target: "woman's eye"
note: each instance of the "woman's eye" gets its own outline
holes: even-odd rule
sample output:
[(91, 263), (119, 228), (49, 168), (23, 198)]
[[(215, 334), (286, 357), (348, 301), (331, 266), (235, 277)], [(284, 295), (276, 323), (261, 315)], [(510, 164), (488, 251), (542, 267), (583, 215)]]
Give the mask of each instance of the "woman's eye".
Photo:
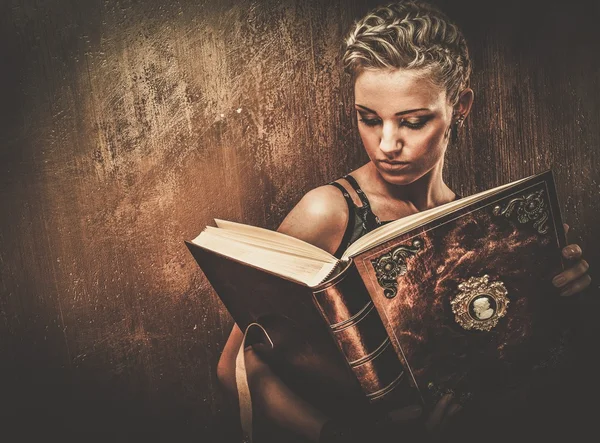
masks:
[[(429, 119), (425, 118), (426, 119), (408, 120), (401, 119), (398, 126), (405, 126), (411, 129), (417, 130), (423, 128), (426, 124)], [(382, 124), (381, 118), (370, 118), (359, 116), (359, 120), (366, 125), (370, 127), (374, 127)]]
[(403, 120), (400, 125), (403, 125), (411, 129), (420, 129), (424, 127), (427, 122), (427, 120), (416, 120), (418, 121)]
[(378, 125), (382, 122), (381, 121), (380, 119), (370, 119), (362, 117), (358, 119), (365, 124), (365, 125), (373, 127)]

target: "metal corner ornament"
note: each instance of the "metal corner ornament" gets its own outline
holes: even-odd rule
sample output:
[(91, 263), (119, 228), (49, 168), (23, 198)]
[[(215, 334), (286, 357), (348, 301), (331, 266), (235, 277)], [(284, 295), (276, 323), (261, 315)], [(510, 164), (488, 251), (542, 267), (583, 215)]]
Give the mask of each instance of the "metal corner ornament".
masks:
[(415, 255), (423, 248), (423, 241), (417, 238), (413, 240), (411, 245), (402, 245), (397, 247), (391, 251), (382, 255), (376, 259), (372, 259), (371, 262), (375, 270), (378, 283), (384, 290), (384, 296), (391, 299), (397, 295), (397, 288), (398, 286), (397, 277), (404, 275), (407, 271), (407, 267), (406, 260)]
[(501, 281), (496, 281), (490, 282), (488, 274), (480, 277), (470, 277), (467, 281), (463, 282), (458, 285), (459, 291), (455, 298), (451, 300), (452, 311), (455, 315), (456, 322), (466, 330), (476, 329), (482, 331), (489, 331), (496, 326), (500, 318), (505, 317), (509, 302), (507, 289)]
[(497, 204), (493, 209), (494, 216), (504, 216), (509, 219), (515, 209), (517, 210), (517, 219), (520, 224), (525, 224), (533, 220), (533, 225), (539, 234), (545, 234), (549, 232), (549, 228), (546, 223), (549, 218), (547, 204), (544, 198), (544, 190), (541, 189), (537, 191), (524, 196), (511, 199), (504, 208)]

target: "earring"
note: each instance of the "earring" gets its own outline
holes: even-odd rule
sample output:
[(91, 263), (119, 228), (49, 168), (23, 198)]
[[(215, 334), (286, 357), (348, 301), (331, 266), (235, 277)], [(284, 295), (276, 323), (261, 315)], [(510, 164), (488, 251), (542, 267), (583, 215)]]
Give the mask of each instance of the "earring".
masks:
[(460, 127), (462, 127), (464, 120), (465, 120), (465, 116), (461, 114), (456, 120), (452, 126), (451, 131), (451, 139), (453, 144), (456, 144), (458, 140), (458, 131)]

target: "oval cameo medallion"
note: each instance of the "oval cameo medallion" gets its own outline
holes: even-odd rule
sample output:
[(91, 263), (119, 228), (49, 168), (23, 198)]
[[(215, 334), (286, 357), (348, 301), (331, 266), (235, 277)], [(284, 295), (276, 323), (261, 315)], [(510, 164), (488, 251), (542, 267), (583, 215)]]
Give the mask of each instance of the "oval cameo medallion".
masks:
[(490, 282), (488, 274), (480, 277), (471, 277), (466, 281), (458, 285), (460, 291), (451, 302), (452, 310), (455, 315), (456, 322), (462, 326), (465, 330), (475, 329), (483, 331), (488, 331), (495, 327), (499, 319), (505, 315), (509, 302), (507, 295), (507, 291), (503, 283), (499, 281)]
[(496, 310), (496, 301), (491, 295), (487, 294), (483, 294), (474, 298), (469, 305), (469, 313), (474, 320), (486, 320), (493, 316)]

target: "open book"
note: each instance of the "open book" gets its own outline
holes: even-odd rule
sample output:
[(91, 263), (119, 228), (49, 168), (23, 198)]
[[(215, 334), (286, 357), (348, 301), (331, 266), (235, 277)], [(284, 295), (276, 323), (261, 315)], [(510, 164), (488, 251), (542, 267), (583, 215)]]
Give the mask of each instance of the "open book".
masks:
[(363, 252), (398, 236), (414, 228), (508, 188), (528, 179), (523, 179), (508, 184), (405, 217), (380, 227), (368, 233), (349, 246), (339, 260), (329, 253), (313, 245), (285, 234), (258, 227), (218, 219), (214, 219), (217, 227), (207, 226), (192, 242), (197, 245), (237, 260), (309, 286), (314, 287), (331, 277), (334, 269), (339, 269), (340, 261), (347, 261)]
[(503, 388), (555, 360), (565, 330), (557, 312), (566, 312), (550, 282), (564, 268), (560, 251), (566, 242), (552, 172), (546, 171), (391, 222), (374, 230), (351, 244), (339, 260), (322, 249), (278, 232), (224, 220), (216, 220), (217, 227), (206, 227), (188, 246), (206, 276), (240, 328), (256, 321), (272, 332), (277, 346), (270, 357), (282, 376), (305, 387), (309, 381), (321, 398), (343, 392), (349, 399), (364, 398), (370, 403), (415, 392), (428, 405), (449, 389), (464, 397)]

